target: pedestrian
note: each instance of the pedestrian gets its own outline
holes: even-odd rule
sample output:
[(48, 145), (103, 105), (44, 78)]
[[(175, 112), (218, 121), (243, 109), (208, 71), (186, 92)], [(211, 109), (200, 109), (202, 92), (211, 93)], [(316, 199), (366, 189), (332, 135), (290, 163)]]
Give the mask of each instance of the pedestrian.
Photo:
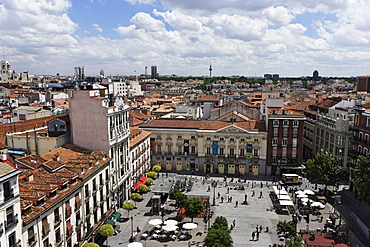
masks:
[(262, 189), (263, 187), (263, 183), (261, 181), (260, 186)]
[(224, 198), (225, 197), (221, 196), (221, 203), (223, 203)]
[(263, 229), (262, 225), (259, 226), (260, 232), (262, 232), (262, 227)]
[(210, 190), (210, 186), (208, 186), (207, 192), (211, 191)]
[(255, 194), (255, 191), (253, 189), (252, 192), (252, 196), (251, 194), (252, 198)]
[(235, 207), (238, 207), (238, 201), (236, 201), (236, 203)]
[(235, 227), (236, 221), (234, 218), (233, 223), (234, 228)]
[(260, 195), (259, 198), (262, 198), (263, 197), (262, 192), (263, 191), (260, 191)]
[(230, 196), (230, 204), (232, 201), (232, 196)]
[(257, 231), (256, 235), (257, 239), (256, 239), (258, 242), (259, 238), (259, 232)]
[(247, 194), (245, 194), (245, 202), (247, 202)]
[(218, 191), (218, 197), (216, 198), (220, 198), (220, 193)]
[(257, 225), (256, 227), (256, 231), (257, 233), (259, 229), (259, 225)]
[(252, 241), (254, 241), (255, 236), (255, 232), (252, 232)]
[(267, 226), (265, 232), (268, 232), (269, 230), (269, 228)]
[(227, 188), (227, 194), (229, 194), (230, 188)]

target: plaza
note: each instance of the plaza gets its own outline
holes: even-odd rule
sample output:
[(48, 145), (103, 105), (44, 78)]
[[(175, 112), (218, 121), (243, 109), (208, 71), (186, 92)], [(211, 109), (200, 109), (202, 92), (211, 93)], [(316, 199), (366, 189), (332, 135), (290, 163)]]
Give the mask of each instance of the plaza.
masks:
[[(204, 176), (192, 175), (185, 175), (170, 173), (167, 175), (162, 175), (153, 182), (156, 183), (163, 181), (190, 180), (194, 182), (191, 191), (184, 194), (196, 196), (209, 196), (213, 213), (210, 225), (217, 216), (222, 216), (226, 218), (230, 227), (235, 219), (235, 226), (231, 232), (234, 246), (272, 246), (275, 244), (284, 244), (284, 240), (277, 235), (276, 229), (279, 221), (292, 221), (292, 215), (286, 214), (278, 214), (273, 210), (273, 206), (269, 194), (272, 190), (273, 183), (271, 178), (262, 177), (254, 179), (242, 179), (239, 183), (237, 178), (232, 182), (230, 177), (227, 178), (227, 186), (225, 186), (224, 177), (211, 177), (206, 180)], [(131, 229), (135, 231), (139, 227), (141, 231), (136, 238), (136, 242), (140, 242), (145, 246), (202, 246), (202, 242), (206, 235), (207, 224), (203, 223), (203, 218), (194, 218), (194, 222), (198, 224), (197, 228), (191, 231), (191, 239), (185, 241), (180, 240), (161, 242), (152, 238), (141, 239), (141, 234), (148, 229), (154, 229), (147, 223), (153, 219), (161, 219), (161, 215), (154, 215), (150, 213), (151, 208), (149, 203), (152, 193), (148, 192), (144, 197), (143, 201), (137, 203), (137, 208), (130, 212), (132, 219), (125, 222), (116, 222), (116, 228), (120, 229), (116, 234), (108, 239), (108, 244), (115, 247), (122, 246), (127, 246), (130, 242)], [(165, 207), (168, 213), (164, 218), (165, 220), (175, 218), (178, 212), (172, 204), (174, 201), (168, 199)], [(324, 223), (320, 221), (318, 216), (312, 216), (308, 227), (310, 230), (323, 229)], [(325, 208), (321, 211), (325, 220), (334, 209), (327, 203)], [(252, 240), (252, 232), (256, 231), (256, 225), (263, 227), (258, 240)], [(307, 229), (307, 225), (306, 221), (302, 219), (297, 225), (297, 230), (303, 229)], [(300, 188), (313, 188), (305, 179)], [(122, 209), (118, 209), (123, 218), (127, 216), (127, 211)], [(182, 223), (191, 222), (191, 218), (184, 218)], [(211, 187), (212, 181), (217, 181), (217, 187)], [(244, 186), (245, 190), (237, 190), (238, 185)], [(232, 197), (232, 201), (228, 202), (227, 197)], [(211, 204), (215, 195), (215, 205)], [(247, 195), (247, 204), (243, 204)], [(221, 203), (221, 197), (225, 198)], [(259, 196), (262, 191), (262, 197)]]

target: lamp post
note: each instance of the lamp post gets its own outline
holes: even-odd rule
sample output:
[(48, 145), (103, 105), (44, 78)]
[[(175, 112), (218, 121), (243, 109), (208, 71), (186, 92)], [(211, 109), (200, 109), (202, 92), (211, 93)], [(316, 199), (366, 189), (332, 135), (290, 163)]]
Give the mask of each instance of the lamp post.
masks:
[(131, 221), (131, 231), (130, 242), (134, 242), (133, 229), (133, 217), (132, 216), (130, 217)]
[(215, 189), (217, 186), (217, 182), (215, 179), (214, 182), (213, 180), (211, 184), (213, 188), (213, 202), (212, 206), (215, 206), (216, 205), (215, 200), (215, 195), (216, 197), (215, 193)]

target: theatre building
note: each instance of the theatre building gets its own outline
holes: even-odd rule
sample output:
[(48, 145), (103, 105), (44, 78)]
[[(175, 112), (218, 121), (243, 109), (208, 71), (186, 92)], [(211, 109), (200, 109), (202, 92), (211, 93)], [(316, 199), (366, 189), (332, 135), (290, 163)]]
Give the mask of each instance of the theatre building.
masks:
[(150, 140), (151, 148), (151, 161), (152, 165), (160, 165), (164, 171), (184, 171), (229, 174), (238, 176), (241, 175), (270, 175), (268, 170), (266, 170), (266, 149), (267, 133), (264, 121), (254, 121), (228, 122), (213, 120), (195, 120), (173, 119), (155, 119), (139, 126), (140, 128), (151, 132)]

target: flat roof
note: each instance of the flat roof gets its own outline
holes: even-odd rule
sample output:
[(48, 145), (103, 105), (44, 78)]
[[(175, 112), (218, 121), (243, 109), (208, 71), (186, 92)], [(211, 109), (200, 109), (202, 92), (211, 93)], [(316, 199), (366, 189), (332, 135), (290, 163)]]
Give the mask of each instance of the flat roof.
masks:
[(173, 183), (174, 182), (162, 182), (158, 183), (153, 189), (152, 192), (155, 193), (169, 193), (172, 187)]

